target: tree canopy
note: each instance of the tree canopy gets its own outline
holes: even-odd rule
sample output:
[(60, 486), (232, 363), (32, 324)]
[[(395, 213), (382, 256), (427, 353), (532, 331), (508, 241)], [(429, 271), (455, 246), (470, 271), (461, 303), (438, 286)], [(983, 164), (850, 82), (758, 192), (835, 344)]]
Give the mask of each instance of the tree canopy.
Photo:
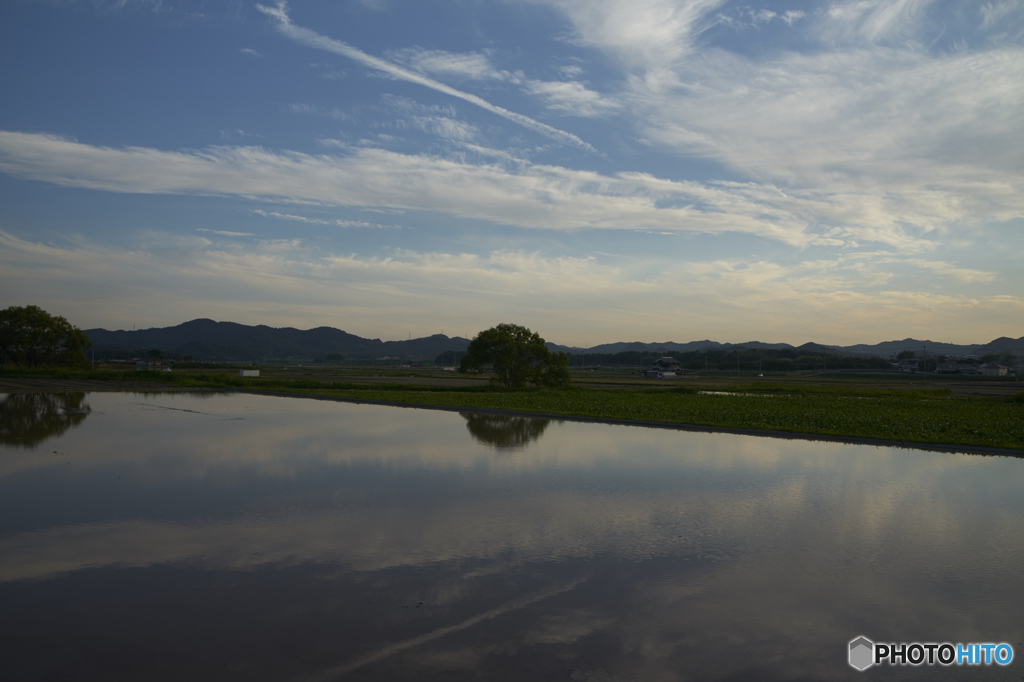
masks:
[(474, 337), (460, 363), (459, 372), (481, 369), (489, 364), (495, 374), (490, 381), (506, 388), (518, 388), (530, 383), (540, 386), (563, 387), (571, 385), (571, 378), (568, 368), (568, 356), (564, 353), (551, 353), (540, 336), (525, 327), (512, 324), (500, 324), (478, 334)]
[(59, 366), (69, 367), (84, 366), (89, 363), (82, 350), (92, 347), (86, 334), (62, 317), (52, 316), (37, 306), (31, 305), (22, 307), (13, 306), (0, 311), (0, 362), (21, 367)]

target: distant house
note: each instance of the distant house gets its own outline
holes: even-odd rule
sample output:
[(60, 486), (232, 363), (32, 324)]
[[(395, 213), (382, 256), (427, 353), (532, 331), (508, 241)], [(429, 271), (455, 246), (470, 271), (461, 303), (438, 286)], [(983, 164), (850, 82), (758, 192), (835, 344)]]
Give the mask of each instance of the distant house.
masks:
[(136, 371), (171, 371), (173, 363), (171, 361), (158, 358), (148, 357), (150, 358), (135, 359)]
[(644, 378), (664, 379), (681, 377), (685, 374), (680, 365), (679, 361), (672, 357), (662, 357), (657, 360), (654, 365), (644, 371)]
[(975, 374), (980, 373), (979, 369), (974, 365), (965, 363), (960, 363), (953, 361), (940, 364), (937, 368), (937, 373), (956, 374)]
[(898, 367), (899, 371), (904, 372), (917, 372), (919, 368), (919, 361), (914, 359), (904, 359), (899, 362)]
[(980, 369), (983, 374), (989, 376), (1003, 376), (1007, 375), (1009, 371), (1009, 367), (996, 363), (990, 363), (981, 366)]

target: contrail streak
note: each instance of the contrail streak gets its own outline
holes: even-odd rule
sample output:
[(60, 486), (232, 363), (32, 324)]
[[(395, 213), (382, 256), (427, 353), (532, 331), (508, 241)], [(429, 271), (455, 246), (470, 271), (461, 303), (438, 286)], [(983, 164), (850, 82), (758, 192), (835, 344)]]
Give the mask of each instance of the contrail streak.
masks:
[(455, 89), (445, 84), (366, 53), (344, 42), (324, 36), (310, 29), (294, 25), (290, 20), (287, 3), (281, 1), (275, 8), (257, 4), (257, 10), (278, 21), (278, 30), (286, 36), (304, 45), (343, 56), (390, 75), (395, 78), (424, 86), (470, 103), (564, 144), (569, 144), (594, 153), (598, 153), (594, 147), (575, 135), (490, 103), (478, 96)]
[(361, 667), (441, 637), (450, 633), (468, 628), (481, 622), (527, 606), (534, 603), (571, 590), (587, 579), (585, 577), (576, 579), (566, 584), (546, 589), (518, 598), (491, 610), (470, 618), (457, 624), (437, 629), (424, 635), (389, 645), (346, 664), (325, 670), (310, 678), (310, 682), (323, 682), (351, 672)]

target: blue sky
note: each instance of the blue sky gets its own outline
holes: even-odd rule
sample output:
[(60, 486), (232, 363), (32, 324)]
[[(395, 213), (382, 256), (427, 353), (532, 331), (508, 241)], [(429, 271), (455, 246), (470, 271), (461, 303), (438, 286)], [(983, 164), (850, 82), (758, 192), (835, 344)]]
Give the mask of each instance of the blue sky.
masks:
[(524, 324), (559, 344), (687, 340), (871, 343), (911, 336), (965, 344), (1024, 333), (1024, 3), (1009, 0), (970, 3), (933, 0), (782, 2), (571, 0), (341, 0), (334, 2), (211, 0), (9, 0), (0, 10), (0, 306), (36, 304), (86, 329), (167, 326), (198, 317), (304, 328), (329, 325), (369, 338), (471, 334), (500, 322)]

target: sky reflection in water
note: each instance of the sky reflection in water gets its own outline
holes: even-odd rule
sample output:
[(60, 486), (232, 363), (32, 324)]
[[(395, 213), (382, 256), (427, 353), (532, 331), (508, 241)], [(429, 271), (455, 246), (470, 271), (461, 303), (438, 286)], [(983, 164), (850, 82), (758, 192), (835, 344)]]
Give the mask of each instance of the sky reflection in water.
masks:
[(858, 679), (845, 662), (845, 643), (861, 633), (877, 641), (1007, 641), (1019, 659), (1006, 669), (877, 668), (863, 674), (886, 678), (1020, 679), (1024, 564), (1024, 462), (1012, 459), (383, 407), (245, 395), (97, 394), (57, 398), (2, 396), (4, 435), (0, 449), (0, 634), (5, 670), (16, 679), (455, 679), (670, 680), (703, 679)]

